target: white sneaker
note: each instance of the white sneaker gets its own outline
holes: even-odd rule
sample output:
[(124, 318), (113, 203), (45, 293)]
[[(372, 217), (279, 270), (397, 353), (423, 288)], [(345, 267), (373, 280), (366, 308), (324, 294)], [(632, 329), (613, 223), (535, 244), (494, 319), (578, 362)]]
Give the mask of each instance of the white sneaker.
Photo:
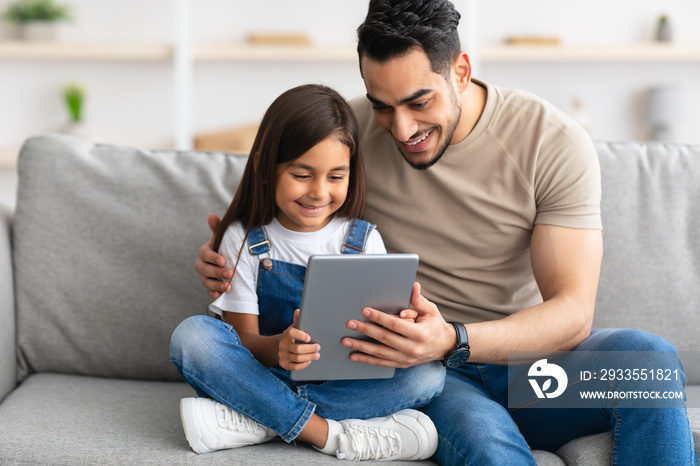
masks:
[(338, 436), (338, 445), (337, 458), (353, 461), (370, 460), (422, 460), (430, 458), (436, 451), (438, 443), (438, 436), (435, 426), (429, 417), (423, 413), (415, 410), (405, 409), (386, 417), (363, 420), (352, 419), (340, 421), (345, 431)]
[(216, 401), (206, 398), (183, 398), (180, 404), (180, 413), (185, 435), (191, 448), (199, 454), (225, 449), (229, 449), (262, 443), (273, 438), (276, 434), (264, 426)]

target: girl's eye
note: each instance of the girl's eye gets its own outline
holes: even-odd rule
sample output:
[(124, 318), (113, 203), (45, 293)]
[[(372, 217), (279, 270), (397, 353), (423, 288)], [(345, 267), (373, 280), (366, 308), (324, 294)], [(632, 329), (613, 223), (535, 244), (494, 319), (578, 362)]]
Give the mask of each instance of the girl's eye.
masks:
[(343, 181), (345, 178), (345, 176), (341, 175), (334, 175), (329, 178), (333, 181)]
[(292, 176), (296, 179), (297, 179), (301, 180), (310, 178), (310, 176), (309, 175), (301, 174), (292, 174)]

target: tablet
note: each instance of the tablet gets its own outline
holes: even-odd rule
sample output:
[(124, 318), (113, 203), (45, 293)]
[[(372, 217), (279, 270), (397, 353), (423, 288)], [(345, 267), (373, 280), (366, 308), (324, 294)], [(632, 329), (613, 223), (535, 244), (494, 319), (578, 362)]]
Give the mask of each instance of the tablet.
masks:
[(384, 255), (341, 254), (337, 255), (313, 255), (308, 262), (298, 324), (300, 328), (309, 334), (313, 342), (321, 345), (321, 357), (302, 370), (291, 372), (291, 379), (300, 381), (391, 378), (396, 369), (351, 361), (349, 357), (354, 350), (341, 345), (341, 338), (348, 337), (369, 340), (365, 335), (346, 328), (346, 323), (350, 318), (363, 319), (361, 312), (364, 307), (371, 307), (394, 315), (409, 307), (419, 259), (416, 254), (388, 254)]

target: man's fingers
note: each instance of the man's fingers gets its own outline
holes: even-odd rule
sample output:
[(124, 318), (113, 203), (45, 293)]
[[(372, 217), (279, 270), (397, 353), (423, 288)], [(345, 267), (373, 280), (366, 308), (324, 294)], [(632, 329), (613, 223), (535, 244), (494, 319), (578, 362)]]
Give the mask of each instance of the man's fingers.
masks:
[(226, 292), (230, 290), (231, 286), (228, 282), (222, 281), (215, 279), (207, 279), (203, 278), (202, 282), (206, 289), (211, 293), (222, 293)]
[(217, 231), (221, 222), (221, 219), (215, 214), (213, 213), (208, 216), (208, 224), (211, 230), (215, 235)]
[(200, 256), (195, 262), (194, 268), (202, 277), (203, 284), (205, 279), (230, 280), (233, 274), (233, 270), (223, 267), (225, 261), (222, 257), (217, 254), (210, 257), (215, 260), (217, 256), (221, 265), (216, 265), (212, 262), (206, 261)]
[(439, 314), (437, 306), (426, 298), (421, 294), (421, 286), (419, 282), (415, 282), (413, 288), (411, 300), (411, 304), (413, 308), (417, 310), (418, 314)]
[[(393, 315), (371, 308), (366, 308), (362, 310), (363, 316), (371, 322), (368, 322), (360, 320), (352, 319), (347, 323), (347, 328), (358, 331), (383, 343), (390, 344), (390, 341), (386, 341), (388, 336), (381, 336), (387, 334), (386, 329), (390, 330), (392, 334), (409, 335), (414, 328), (412, 322), (408, 322), (399, 316)], [(373, 324), (375, 323), (382, 327)]]
[(411, 366), (410, 361), (404, 361), (406, 355), (392, 348), (382, 345), (371, 343), (366, 341), (349, 338), (344, 338), (341, 342), (343, 345), (355, 351), (350, 355), (350, 359), (354, 361), (380, 366), (388, 367), (405, 368)]
[(202, 262), (204, 264), (210, 264), (219, 267), (223, 267), (226, 265), (225, 260), (222, 256), (212, 249), (213, 244), (213, 240), (211, 238), (207, 243), (201, 246), (198, 250), (198, 262)]

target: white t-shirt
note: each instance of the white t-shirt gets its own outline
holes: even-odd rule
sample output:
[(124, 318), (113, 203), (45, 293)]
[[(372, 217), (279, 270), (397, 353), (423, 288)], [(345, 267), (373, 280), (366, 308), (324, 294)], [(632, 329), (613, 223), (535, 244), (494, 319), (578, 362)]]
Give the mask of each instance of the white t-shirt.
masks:
[[(314, 232), (299, 232), (288, 230), (275, 219), (264, 228), (271, 247), (269, 254), (262, 256), (275, 260), (306, 266), (310, 256), (314, 254), (339, 254), (344, 243), (350, 220), (345, 218), (334, 218), (323, 228)], [(231, 285), (231, 290), (223, 294), (209, 305), (209, 310), (215, 314), (222, 315), (222, 311), (259, 315), (257, 290), (257, 277), (260, 258), (250, 253), (246, 245), (241, 254)], [(232, 268), (236, 262), (245, 233), (240, 222), (235, 222), (227, 229), (218, 252), (226, 259), (226, 266)], [(364, 254), (386, 254), (386, 250), (380, 234), (376, 228), (369, 234)]]

